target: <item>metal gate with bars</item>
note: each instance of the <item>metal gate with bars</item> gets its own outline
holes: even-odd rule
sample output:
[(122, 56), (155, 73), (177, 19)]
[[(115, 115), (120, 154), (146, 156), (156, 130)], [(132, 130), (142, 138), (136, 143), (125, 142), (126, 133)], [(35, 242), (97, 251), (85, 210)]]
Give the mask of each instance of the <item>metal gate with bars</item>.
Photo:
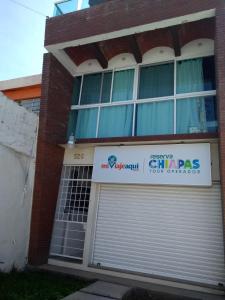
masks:
[(83, 260), (83, 254), (85, 237), (86, 225), (88, 213), (91, 186), (92, 166), (73, 166), (64, 166), (62, 172), (59, 193), (57, 204), (53, 231), (50, 250), (50, 256), (58, 256), (80, 260)]

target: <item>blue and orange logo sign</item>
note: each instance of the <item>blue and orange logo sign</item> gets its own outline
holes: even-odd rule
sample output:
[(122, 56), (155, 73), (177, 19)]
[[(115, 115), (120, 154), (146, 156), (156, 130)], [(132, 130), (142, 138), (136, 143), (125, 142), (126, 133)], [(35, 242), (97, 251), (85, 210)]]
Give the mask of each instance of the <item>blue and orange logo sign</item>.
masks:
[(115, 169), (121, 171), (119, 170), (123, 170), (138, 171), (139, 169), (139, 163), (129, 163), (117, 162), (117, 157), (114, 155), (110, 155), (108, 158), (108, 162), (106, 163), (101, 164), (101, 168), (104, 169)]

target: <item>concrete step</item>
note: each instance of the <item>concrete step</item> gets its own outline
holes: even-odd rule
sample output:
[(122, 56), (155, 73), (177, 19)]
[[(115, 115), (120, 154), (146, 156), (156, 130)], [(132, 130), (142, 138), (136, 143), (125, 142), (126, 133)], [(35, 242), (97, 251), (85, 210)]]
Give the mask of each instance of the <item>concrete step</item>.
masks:
[(100, 296), (104, 297), (108, 297), (114, 299), (122, 299), (123, 295), (129, 290), (130, 290), (130, 287), (125, 286), (113, 283), (106, 282), (102, 281), (98, 281), (82, 289), (81, 292)]
[(62, 299), (63, 300), (112, 300), (112, 298), (103, 297), (94, 295), (81, 292), (77, 292), (75, 293), (70, 295)]

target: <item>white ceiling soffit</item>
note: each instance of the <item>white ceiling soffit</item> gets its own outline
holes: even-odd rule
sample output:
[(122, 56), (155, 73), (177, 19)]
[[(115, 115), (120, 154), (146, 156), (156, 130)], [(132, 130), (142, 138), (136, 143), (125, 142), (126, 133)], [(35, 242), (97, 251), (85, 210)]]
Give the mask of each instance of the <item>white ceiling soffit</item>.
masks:
[(57, 59), (68, 71), (71, 75), (75, 76), (75, 75), (77, 71), (77, 66), (72, 60), (66, 53), (64, 50), (52, 50), (54, 51), (50, 51)]
[(202, 38), (204, 39), (197, 39), (190, 42), (184, 45), (181, 49), (181, 58), (183, 59), (193, 57), (198, 57), (206, 55), (214, 55), (214, 40), (210, 39)]
[(215, 9), (210, 9), (212, 10), (208, 10), (195, 13), (174, 18), (164, 20), (143, 25), (137, 26), (108, 33), (92, 36), (85, 38), (80, 39), (46, 46), (46, 48), (49, 52), (53, 52), (56, 50), (82, 45), (106, 40), (120, 37), (139, 33), (153, 30), (168, 27), (185, 23), (197, 21), (203, 19), (210, 18), (215, 16)]

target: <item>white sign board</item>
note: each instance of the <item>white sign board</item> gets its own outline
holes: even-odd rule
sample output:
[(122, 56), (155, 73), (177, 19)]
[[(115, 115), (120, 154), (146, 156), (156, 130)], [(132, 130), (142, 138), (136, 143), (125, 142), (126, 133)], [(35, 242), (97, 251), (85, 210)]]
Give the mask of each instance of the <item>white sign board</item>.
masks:
[(141, 184), (174, 185), (201, 186), (210, 186), (212, 182), (211, 177), (211, 169), (210, 144), (206, 143), (200, 144), (181, 144), (159, 145), (135, 146), (123, 146), (101, 147), (96, 147), (94, 156), (93, 181), (101, 183)]

